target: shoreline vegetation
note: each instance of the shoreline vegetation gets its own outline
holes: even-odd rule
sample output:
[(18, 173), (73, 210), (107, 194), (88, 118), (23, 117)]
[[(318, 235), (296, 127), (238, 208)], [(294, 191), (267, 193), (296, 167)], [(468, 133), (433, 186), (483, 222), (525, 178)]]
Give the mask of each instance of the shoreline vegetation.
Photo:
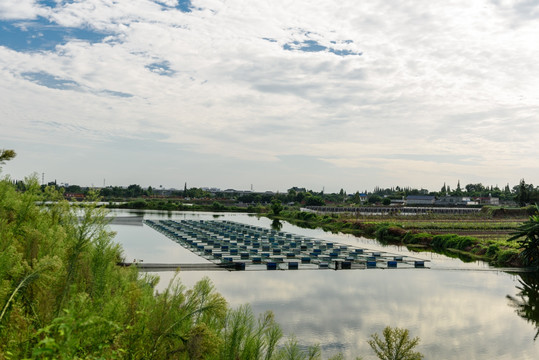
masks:
[(386, 245), (400, 245), (417, 252), (430, 251), (452, 257), (457, 257), (464, 261), (483, 261), (497, 267), (525, 267), (520, 256), (521, 250), (518, 243), (508, 240), (518, 227), (534, 213), (535, 208), (531, 206), (519, 208), (484, 206), (479, 213), (465, 214), (430, 214), (401, 216), (397, 214), (379, 215), (359, 215), (352, 213), (318, 213), (314, 211), (302, 211), (297, 207), (279, 205), (280, 209), (276, 213), (272, 208), (276, 202), (267, 206), (255, 205), (235, 206), (234, 204), (226, 205), (218, 201), (187, 205), (177, 200), (160, 200), (137, 199), (118, 205), (111, 203), (108, 208), (143, 210), (183, 211), (237, 212), (255, 213), (273, 219), (286, 221), (301, 227), (318, 228), (335, 233), (343, 233), (375, 239)]
[[(535, 212), (535, 207), (525, 205), (539, 203), (539, 186), (528, 184), (522, 178), (519, 184), (512, 187), (484, 186), (479, 183), (460, 186), (460, 180), (454, 189), (444, 183), (439, 192), (407, 187), (376, 188), (371, 192), (348, 194), (342, 189), (337, 193), (324, 193), (293, 186), (284, 193), (242, 191), (231, 189), (188, 188), (186, 182), (183, 189), (143, 188), (135, 183), (126, 187), (111, 186), (99, 188), (86, 188), (75, 185), (60, 186), (55, 182), (40, 186), (42, 190), (49, 188), (56, 190), (69, 200), (83, 202), (90, 191), (97, 191), (109, 208), (141, 210), (233, 212), (253, 213), (279, 220), (284, 220), (304, 227), (319, 227), (327, 231), (347, 233), (377, 239), (383, 244), (402, 245), (416, 251), (431, 251), (461, 258), (466, 261), (481, 260), (500, 267), (524, 267), (528, 265), (539, 265), (539, 240), (535, 241), (534, 234), (520, 233), (527, 239), (511, 238)], [(340, 209), (352, 207), (368, 208), (384, 206), (390, 209), (399, 209), (408, 200), (419, 206), (419, 202), (450, 210), (452, 206), (482, 209), (476, 214), (429, 214), (399, 215), (397, 210), (393, 214), (368, 216), (348, 213), (318, 213), (310, 211), (302, 211), (302, 207), (310, 208), (324, 206)], [(25, 181), (14, 181), (13, 185), (20, 191), (26, 191)]]
[(534, 213), (535, 207), (512, 209), (484, 207), (480, 213), (465, 215), (449, 215), (431, 214), (407, 216), (389, 215), (361, 215), (328, 213), (322, 214), (309, 211), (282, 210), (277, 214), (269, 214), (269, 218), (287, 221), (298, 226), (312, 228), (320, 228), (333, 233), (342, 233), (377, 239), (382, 245), (396, 245), (405, 246), (412, 251), (429, 251), (452, 257), (457, 257), (464, 261), (483, 261), (495, 266), (504, 267), (526, 267), (520, 255), (522, 251), (518, 242), (508, 240), (529, 216)]
[[(121, 267), (116, 264), (123, 260), (122, 248), (113, 241), (114, 235), (108, 228), (108, 211), (98, 204), (98, 192), (89, 194), (90, 203), (71, 203), (63, 199), (62, 194), (52, 188), (41, 189), (36, 179), (27, 182), (26, 192), (19, 192), (10, 181), (0, 179), (0, 360), (15, 359), (132, 359), (263, 360), (322, 359), (320, 346), (303, 346), (292, 336), (286, 339), (271, 310), (256, 316), (248, 304), (232, 309), (207, 277), (189, 289), (182, 285), (177, 275), (164, 291), (156, 292), (157, 276), (139, 273), (136, 267)], [(380, 359), (398, 358), (421, 359), (423, 354), (413, 351), (420, 339), (411, 337), (407, 329), (385, 327), (381, 335), (375, 334), (365, 340)], [(329, 359), (344, 359), (341, 353)]]

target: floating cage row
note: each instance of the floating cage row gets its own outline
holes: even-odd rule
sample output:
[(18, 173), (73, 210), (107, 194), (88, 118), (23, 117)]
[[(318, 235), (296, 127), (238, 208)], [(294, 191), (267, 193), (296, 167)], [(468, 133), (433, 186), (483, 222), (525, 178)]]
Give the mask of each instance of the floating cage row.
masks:
[(243, 270), (248, 266), (252, 268), (264, 268), (268, 270), (287, 269), (304, 269), (327, 268), (336, 269), (425, 267), (425, 261), (418, 259), (375, 251), (294, 234), (230, 221), (186, 220), (144, 220), (145, 224), (160, 232), (189, 250), (215, 263), (224, 264), (236, 270)]

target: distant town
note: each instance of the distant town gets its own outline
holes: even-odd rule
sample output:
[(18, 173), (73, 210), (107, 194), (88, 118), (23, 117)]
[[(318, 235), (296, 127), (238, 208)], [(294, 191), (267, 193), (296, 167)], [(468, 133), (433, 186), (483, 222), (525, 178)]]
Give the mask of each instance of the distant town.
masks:
[[(461, 186), (460, 181), (453, 187), (444, 183), (439, 191), (430, 191), (421, 188), (399, 187), (384, 188), (376, 187), (371, 191), (348, 193), (342, 189), (337, 193), (327, 193), (294, 186), (290, 188), (285, 192), (243, 190), (200, 187), (189, 187), (185, 182), (183, 189), (156, 187), (151, 186), (144, 188), (136, 184), (125, 186), (87, 187), (53, 181), (42, 185), (43, 188), (49, 186), (61, 191), (67, 200), (84, 200), (90, 192), (97, 193), (103, 201), (122, 201), (138, 199), (144, 201), (163, 199), (204, 204), (217, 202), (230, 206), (246, 207), (250, 205), (265, 205), (276, 199), (287, 205), (322, 206), (364, 206), (373, 205), (396, 206), (419, 206), (478, 207), (486, 205), (495, 206), (522, 206), (539, 202), (539, 188), (522, 180), (519, 184), (512, 187), (508, 184), (501, 188), (497, 186), (485, 186), (480, 183)], [(25, 186), (24, 181), (13, 181), (18, 189), (24, 190)]]

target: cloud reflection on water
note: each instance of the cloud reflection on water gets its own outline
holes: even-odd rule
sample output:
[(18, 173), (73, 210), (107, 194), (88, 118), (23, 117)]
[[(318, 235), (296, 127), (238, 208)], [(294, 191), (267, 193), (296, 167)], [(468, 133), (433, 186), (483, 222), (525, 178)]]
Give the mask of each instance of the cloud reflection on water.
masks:
[[(295, 334), (302, 343), (309, 345), (320, 343), (325, 357), (341, 350), (348, 358), (371, 353), (366, 340), (373, 332), (379, 332), (387, 325), (409, 328), (413, 335), (421, 338), (420, 350), (429, 358), (461, 359), (464, 353), (468, 359), (502, 359), (512, 356), (524, 359), (537, 357), (539, 350), (533, 341), (534, 329), (514, 315), (505, 298), (507, 291), (514, 291), (515, 280), (509, 275), (497, 275), (490, 272), (470, 272), (419, 270), (386, 270), (316, 271), (298, 271), (222, 273), (204, 273), (187, 272), (179, 274), (181, 281), (190, 286), (204, 276), (208, 275), (233, 307), (249, 302), (255, 311), (262, 312), (271, 308), (286, 334)], [(160, 273), (163, 280), (168, 275)], [(493, 276), (498, 281), (490, 281)]]
[[(456, 260), (437, 255), (419, 254), (432, 260), (432, 269), (362, 270), (335, 271), (331, 270), (218, 272), (182, 272), (179, 277), (182, 283), (190, 287), (203, 277), (208, 276), (232, 307), (249, 302), (257, 314), (272, 309), (286, 334), (294, 334), (303, 345), (321, 344), (324, 358), (342, 351), (347, 359), (362, 355), (368, 360), (372, 352), (366, 342), (371, 333), (381, 332), (386, 325), (408, 328), (413, 336), (421, 337), (419, 349), (428, 359), (504, 359), (508, 358), (529, 359), (539, 358), (539, 346), (533, 339), (536, 333), (534, 323), (515, 315), (515, 309), (508, 305), (507, 295), (515, 297), (523, 286), (516, 276), (501, 272), (477, 271), (487, 266), (479, 264), (463, 264)], [(162, 256), (167, 259), (187, 255), (188, 251), (151, 229), (121, 227), (120, 231), (134, 229), (133, 233), (121, 235), (126, 242), (127, 237), (137, 251), (145, 252), (146, 256)], [(387, 249), (370, 240), (326, 233), (317, 230), (301, 229), (284, 222), (282, 230), (352, 244)], [(269, 227), (272, 221), (244, 215), (232, 215), (226, 219)], [(172, 273), (160, 272), (161, 286), (167, 285)], [(211, 219), (212, 215), (196, 214), (197, 219)], [(144, 239), (136, 239), (137, 231), (144, 234)], [(467, 268), (466, 272), (445, 269)], [(406, 251), (391, 246), (390, 251)]]

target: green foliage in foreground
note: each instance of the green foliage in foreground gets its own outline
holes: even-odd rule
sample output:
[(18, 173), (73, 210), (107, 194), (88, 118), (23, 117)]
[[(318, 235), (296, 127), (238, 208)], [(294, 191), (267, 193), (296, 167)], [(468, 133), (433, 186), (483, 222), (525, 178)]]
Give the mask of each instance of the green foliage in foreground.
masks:
[(530, 215), (529, 220), (523, 223), (516, 231), (513, 236), (509, 239), (510, 241), (517, 240), (518, 243), (523, 249), (521, 256), (525, 264), (531, 266), (539, 266), (539, 205), (535, 205), (535, 214)]
[[(156, 294), (154, 288), (158, 278), (138, 274), (136, 268), (121, 268), (115, 264), (123, 259), (121, 249), (112, 241), (113, 233), (107, 230), (106, 210), (93, 205), (76, 208), (61, 200), (60, 194), (48, 187), (43, 194), (35, 179), (28, 181), (28, 189), (24, 194), (17, 193), (9, 181), (0, 181), (0, 359), (240, 359), (269, 359), (273, 357), (282, 334), (271, 313), (264, 314), (257, 320), (248, 306), (231, 310), (207, 278), (188, 290), (176, 279), (162, 293)], [(56, 200), (50, 207), (36, 205), (43, 200)]]
[[(67, 203), (56, 190), (47, 187), (43, 193), (36, 179), (30, 179), (26, 193), (18, 193), (8, 180), (0, 181), (0, 359), (212, 359), (220, 360), (321, 359), (320, 347), (303, 348), (293, 338), (281, 345), (282, 332), (270, 311), (256, 317), (248, 305), (233, 309), (229, 308), (224, 298), (218, 294), (208, 279), (203, 279), (190, 289), (186, 288), (175, 278), (162, 293), (156, 293), (154, 287), (159, 279), (152, 276), (141, 276), (135, 268), (123, 268), (116, 265), (122, 258), (122, 251), (112, 240), (114, 234), (107, 230), (106, 210), (95, 205), (74, 206)], [(37, 205), (46, 200), (53, 200), (49, 207)], [(333, 360), (342, 359), (342, 355), (337, 355)]]
[(423, 359), (423, 355), (419, 352), (415, 352), (414, 349), (419, 343), (419, 337), (410, 339), (409, 331), (405, 329), (386, 327), (382, 332), (383, 339), (377, 334), (373, 334), (368, 342), (377, 355), (379, 359), (386, 360), (419, 360)]
[(16, 155), (15, 151), (10, 149), (0, 149), (0, 165), (4, 164), (5, 162), (13, 159)]

